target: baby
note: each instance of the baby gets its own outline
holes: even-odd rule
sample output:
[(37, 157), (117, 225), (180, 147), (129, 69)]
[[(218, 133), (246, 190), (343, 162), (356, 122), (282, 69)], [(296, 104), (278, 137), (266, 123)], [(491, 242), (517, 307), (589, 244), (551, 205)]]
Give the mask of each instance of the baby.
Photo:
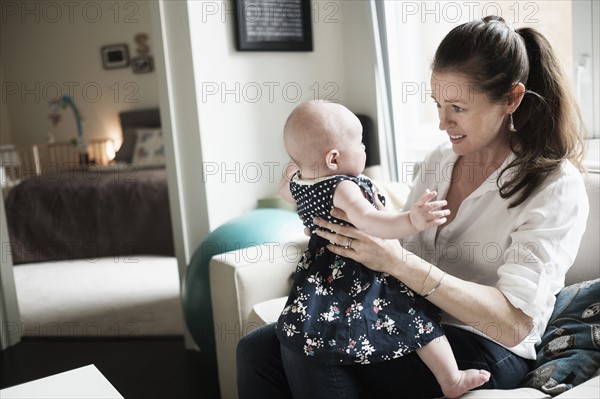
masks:
[[(482, 370), (459, 370), (450, 346), (443, 336), (439, 310), (422, 296), (412, 291), (399, 281), (387, 275), (373, 271), (350, 259), (333, 254), (325, 247), (331, 243), (312, 233), (307, 249), (297, 267), (291, 292), (277, 323), (276, 332), (282, 346), (282, 353), (289, 350), (333, 367), (354, 366), (390, 360), (415, 351), (432, 372), (446, 397), (457, 397), (489, 380), (489, 372)], [(396, 239), (444, 224), (449, 211), (441, 209), (447, 201), (432, 201), (438, 193), (427, 190), (408, 212), (380, 211), (382, 206), (370, 180), (362, 175), (366, 159), (365, 148), (362, 142), (362, 127), (357, 117), (342, 105), (318, 101), (301, 103), (290, 115), (284, 127), (284, 145), (297, 169), (282, 181), (280, 192), (283, 197), (295, 204), (305, 226), (312, 232), (317, 228), (312, 221), (318, 216), (334, 223), (348, 224), (331, 216), (330, 211), (334, 207), (344, 210), (351, 224), (369, 234), (383, 238)], [(345, 247), (352, 247), (350, 239)]]

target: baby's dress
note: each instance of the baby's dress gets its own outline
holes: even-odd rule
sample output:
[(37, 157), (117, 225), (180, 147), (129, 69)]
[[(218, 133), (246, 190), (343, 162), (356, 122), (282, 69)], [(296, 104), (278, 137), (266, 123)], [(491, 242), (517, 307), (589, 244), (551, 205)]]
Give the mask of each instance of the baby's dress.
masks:
[[(322, 362), (332, 364), (367, 364), (400, 357), (443, 335), (439, 309), (434, 306), (393, 277), (383, 273), (373, 271), (353, 260), (333, 254), (325, 246), (330, 242), (312, 233), (307, 249), (299, 261), (294, 277), (292, 289), (285, 306), (277, 322), (276, 332), (281, 344), (291, 349)], [(290, 182), (291, 193), (298, 206), (298, 212), (305, 226), (314, 231), (317, 227), (311, 221), (317, 215), (334, 223), (348, 224), (332, 217), (329, 213), (333, 206), (333, 195), (338, 183), (349, 180), (359, 185), (368, 200), (374, 205), (374, 193), (372, 184), (369, 178), (340, 175), (309, 182), (300, 181), (297, 173)]]

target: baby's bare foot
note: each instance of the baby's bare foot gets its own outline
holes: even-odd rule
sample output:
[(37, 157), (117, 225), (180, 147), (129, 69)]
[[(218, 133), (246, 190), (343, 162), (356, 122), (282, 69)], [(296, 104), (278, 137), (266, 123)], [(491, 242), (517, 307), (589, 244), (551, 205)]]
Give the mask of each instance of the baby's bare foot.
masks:
[(490, 377), (490, 373), (485, 370), (468, 369), (470, 370), (460, 370), (455, 378), (440, 383), (442, 391), (447, 398), (456, 398), (470, 390), (480, 386), (487, 382)]

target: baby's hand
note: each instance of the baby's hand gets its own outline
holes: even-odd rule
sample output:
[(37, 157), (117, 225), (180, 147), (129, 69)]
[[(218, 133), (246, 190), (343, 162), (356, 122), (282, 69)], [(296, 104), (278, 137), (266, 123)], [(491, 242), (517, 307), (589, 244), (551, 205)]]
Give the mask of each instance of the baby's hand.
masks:
[(409, 215), (412, 226), (419, 231), (421, 231), (431, 227), (436, 227), (444, 224), (447, 220), (446, 216), (450, 215), (450, 211), (442, 208), (447, 205), (447, 201), (443, 200), (429, 202), (437, 196), (437, 192), (427, 189), (420, 199), (412, 206)]

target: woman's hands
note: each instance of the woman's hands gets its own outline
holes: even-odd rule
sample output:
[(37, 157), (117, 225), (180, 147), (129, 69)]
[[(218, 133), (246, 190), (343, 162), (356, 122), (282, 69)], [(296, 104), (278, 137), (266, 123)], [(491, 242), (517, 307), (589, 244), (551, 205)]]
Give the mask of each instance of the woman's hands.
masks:
[[(366, 234), (354, 227), (348, 226), (343, 226), (326, 221), (320, 218), (313, 219), (314, 224), (329, 230), (317, 230), (316, 234), (330, 241), (332, 244), (328, 245), (328, 249), (334, 253), (357, 261), (375, 271), (389, 273), (392, 268), (394, 268), (407, 252), (402, 248), (397, 240), (386, 240)], [(336, 208), (330, 213), (337, 219), (347, 220), (346, 214), (341, 210)]]

